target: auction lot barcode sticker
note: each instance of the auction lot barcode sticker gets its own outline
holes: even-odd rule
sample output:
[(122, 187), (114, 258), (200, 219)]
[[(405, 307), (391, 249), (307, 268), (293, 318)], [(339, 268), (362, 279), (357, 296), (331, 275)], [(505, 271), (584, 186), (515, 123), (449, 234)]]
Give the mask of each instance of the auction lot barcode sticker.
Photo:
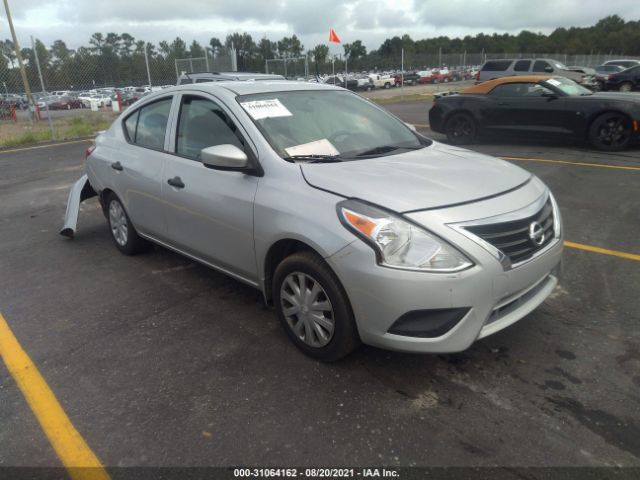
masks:
[(260, 100), (241, 103), (241, 106), (250, 114), (253, 119), (258, 120), (266, 118), (271, 118), (292, 116), (292, 113), (277, 99), (269, 99), (265, 100)]

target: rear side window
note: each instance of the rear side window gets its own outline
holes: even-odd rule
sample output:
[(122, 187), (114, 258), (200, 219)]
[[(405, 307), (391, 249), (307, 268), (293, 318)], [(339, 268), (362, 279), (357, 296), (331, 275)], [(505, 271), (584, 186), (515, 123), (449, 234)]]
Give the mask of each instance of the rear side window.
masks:
[(180, 114), (176, 144), (176, 152), (180, 155), (199, 160), (201, 150), (208, 147), (226, 144), (232, 144), (244, 151), (243, 140), (235, 124), (217, 104), (207, 99), (195, 96), (185, 96), (183, 99)]
[(197, 79), (196, 79), (195, 83), (203, 83), (211, 82), (215, 81), (211, 78), (199, 78)]
[(497, 61), (490, 61), (486, 62), (482, 68), (482, 71), (505, 71), (508, 69), (512, 62), (511, 60), (499, 60)]
[(529, 71), (530, 66), (532, 61), (528, 60), (521, 60), (516, 62), (514, 67), (514, 71), (522, 72), (523, 71)]
[(551, 67), (548, 62), (539, 60), (534, 63), (533, 70), (533, 72), (545, 72), (547, 67)]
[(172, 100), (171, 96), (144, 106), (125, 119), (125, 130), (129, 140), (137, 145), (149, 148), (160, 150), (164, 149), (164, 143), (169, 114)]

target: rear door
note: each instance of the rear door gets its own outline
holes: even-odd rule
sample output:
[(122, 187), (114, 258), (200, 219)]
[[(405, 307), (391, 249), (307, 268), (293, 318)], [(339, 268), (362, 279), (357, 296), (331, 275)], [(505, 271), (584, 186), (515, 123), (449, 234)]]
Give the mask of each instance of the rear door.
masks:
[(241, 129), (238, 121), (222, 103), (214, 97), (201, 92), (182, 93), (179, 100), (179, 113), (172, 128), (171, 155), (166, 162), (162, 184), (163, 197), (166, 204), (167, 229), (171, 244), (186, 253), (205, 261), (226, 272), (252, 282), (257, 282), (257, 272), (255, 258), (253, 232), (253, 204), (259, 178), (239, 171), (218, 170), (205, 167), (200, 160), (200, 153), (203, 148), (231, 143), (255, 158), (255, 151), (245, 131)]
[(162, 181), (168, 136), (167, 131), (174, 95), (166, 95), (137, 109), (128, 115), (123, 122), (127, 141), (110, 160), (111, 173), (114, 177), (113, 185), (117, 194), (122, 201), (129, 216), (138, 231), (156, 238), (164, 238), (166, 233), (162, 195)]

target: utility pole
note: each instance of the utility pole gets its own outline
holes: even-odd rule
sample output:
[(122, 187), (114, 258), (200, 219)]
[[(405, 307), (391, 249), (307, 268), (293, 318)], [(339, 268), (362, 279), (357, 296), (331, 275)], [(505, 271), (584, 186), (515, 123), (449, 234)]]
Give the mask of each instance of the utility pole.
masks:
[(148, 52), (148, 44), (145, 42), (144, 50), (145, 60), (149, 86), (151, 87), (151, 78), (149, 65)]
[(13, 24), (9, 6), (8, 4), (8, 0), (4, 0), (4, 4), (8, 22), (18, 63), (20, 70), (24, 88), (32, 113), (35, 114), (35, 105), (24, 66), (20, 49)]
[[(38, 53), (36, 47), (33, 36), (31, 36), (31, 43), (35, 58), (42, 91), (43, 93), (46, 91), (44, 82), (39, 61)], [(52, 122), (50, 109), (47, 105), (47, 114), (48, 124), (50, 129), (51, 135), (52, 140), (55, 140), (55, 136)]]

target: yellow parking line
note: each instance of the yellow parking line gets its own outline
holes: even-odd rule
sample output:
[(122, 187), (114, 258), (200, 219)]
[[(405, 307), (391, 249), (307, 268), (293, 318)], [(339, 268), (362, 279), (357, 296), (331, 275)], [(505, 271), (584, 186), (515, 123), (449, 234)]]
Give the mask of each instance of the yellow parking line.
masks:
[(531, 161), (549, 163), (568, 164), (572, 165), (605, 168), (619, 169), (640, 171), (640, 167), (613, 165), (599, 164), (595, 163), (577, 162), (561, 160), (553, 160), (536, 158), (518, 157), (506, 157), (497, 157), (505, 160), (524, 161)]
[(566, 247), (578, 249), (608, 255), (614, 256), (637, 261), (640, 261), (640, 255), (606, 249), (599, 247), (592, 246), (588, 245), (565, 241), (564, 244)]
[(430, 128), (430, 124), (412, 124), (417, 128)]
[(6, 150), (0, 150), (0, 154), (12, 153), (16, 152), (25, 151), (48, 148), (80, 143), (89, 142), (94, 140), (92, 139), (88, 139), (69, 141), (59, 143), (44, 145), (40, 145), (28, 147), (18, 148)]
[(20, 345), (3, 316), (0, 313), (0, 355), (18, 386), (58, 456), (73, 480), (106, 480), (110, 478), (100, 461), (91, 450), (69, 419), (37, 368)]

